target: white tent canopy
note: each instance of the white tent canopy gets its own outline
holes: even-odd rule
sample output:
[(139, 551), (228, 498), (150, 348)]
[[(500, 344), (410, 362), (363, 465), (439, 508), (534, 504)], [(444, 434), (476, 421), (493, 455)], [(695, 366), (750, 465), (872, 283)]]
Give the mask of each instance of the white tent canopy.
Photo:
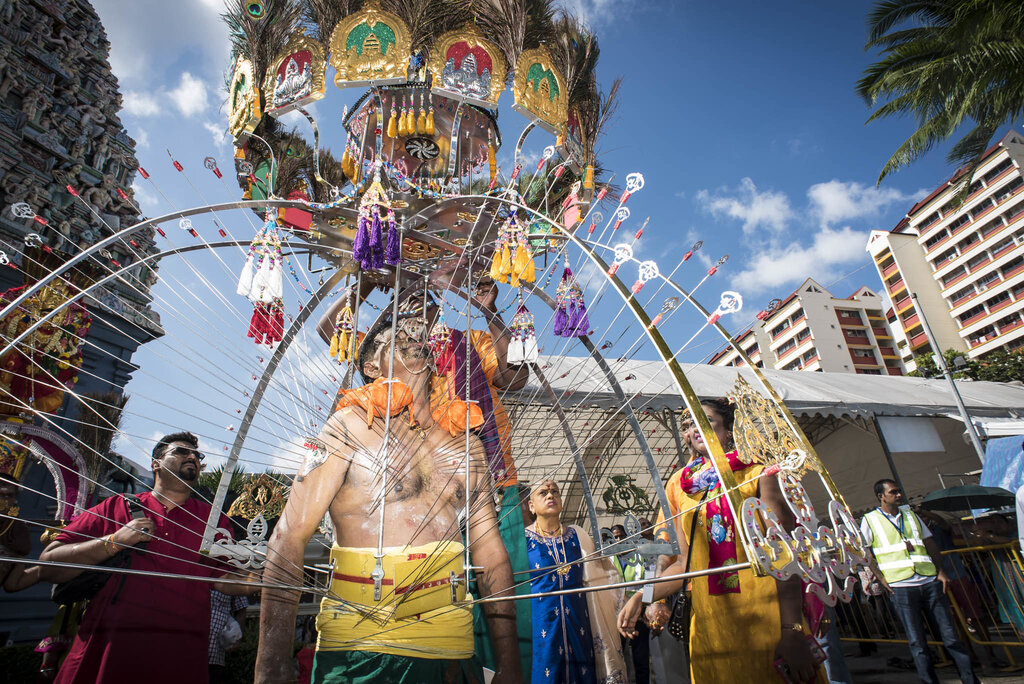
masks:
[[(940, 487), (938, 475), (978, 470), (980, 462), (967, 440), (947, 381), (900, 377), (768, 370), (764, 374), (799, 421), (854, 511), (874, 505), (873, 482), (896, 473), (912, 499)], [(565, 424), (574, 435), (576, 453), (581, 455), (602, 525), (622, 517), (613, 507), (623, 477), (627, 477), (655, 503), (653, 483), (622, 404), (597, 362), (589, 357), (542, 357), (538, 364), (566, 416)], [(531, 481), (553, 476), (566, 483), (566, 509), (583, 523), (585, 510), (571, 450), (561, 421), (550, 408), (550, 399), (535, 376), (527, 387), (504, 398), (516, 422), (526, 420), (531, 424), (528, 438), (512, 440), (522, 480)], [(677, 468), (680, 455), (670, 414), (677, 419), (684, 403), (669, 371), (661, 362), (608, 359), (608, 363), (638, 419), (663, 481)], [(1024, 423), (1024, 387), (1001, 383), (960, 382), (956, 383), (975, 424), (1004, 432)], [(874, 418), (894, 417), (886, 422), (886, 433), (899, 430), (902, 417), (927, 417), (930, 423), (927, 451), (911, 446), (887, 460)], [(739, 372), (754, 388), (758, 387), (750, 370), (683, 363), (683, 370), (699, 397), (727, 395)], [(920, 435), (921, 421), (905, 421), (908, 435), (912, 424)]]

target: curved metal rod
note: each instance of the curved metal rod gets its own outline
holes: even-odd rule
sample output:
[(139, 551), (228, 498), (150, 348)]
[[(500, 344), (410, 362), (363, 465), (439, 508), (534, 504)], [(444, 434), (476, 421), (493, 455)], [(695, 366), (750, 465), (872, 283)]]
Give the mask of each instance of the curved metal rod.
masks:
[[(144, 257), (105, 276), (80, 292), (74, 297), (69, 298), (33, 323), (22, 333), (6, 344), (0, 351), (1, 357), (34, 332), (39, 327), (51, 318), (79, 299), (104, 285), (112, 280), (120, 278), (123, 274), (141, 264), (167, 256), (210, 248), (231, 247), (237, 247), (248, 243), (248, 241), (230, 240), (213, 243), (206, 243), (176, 248)], [(6, 307), (0, 314), (0, 319), (6, 315), (10, 307)], [(48, 282), (51, 278), (43, 279)], [(20, 296), (16, 302), (21, 301)]]
[(205, 553), (211, 548), (223, 505), (234, 468), (253, 419), (273, 375), (299, 330), (324, 297), (343, 277), (343, 269), (337, 269), (304, 304), (276, 347), (253, 392), (248, 406), (236, 432), (229, 455), (223, 467), (221, 478), (212, 506), (200, 550)]
[(464, 103), (460, 100), (457, 104), (453, 113), (452, 126), (450, 141), (449, 158), (447, 168), (446, 177), (450, 178), (455, 175), (456, 170), (458, 137), (461, 131), (461, 125), (462, 121), (461, 112)]
[[(513, 172), (518, 163), (519, 158), (521, 151), (526, 139), (530, 133), (537, 126), (536, 121), (530, 121), (522, 132), (519, 138), (514, 152), (513, 163)], [(510, 179), (510, 189), (512, 186), (512, 182)]]
[[(175, 211), (152, 219), (147, 219), (127, 228), (123, 229), (100, 241), (65, 262), (32, 285), (0, 311), (0, 320), (33, 295), (70, 268), (110, 245), (151, 226), (155, 226), (166, 221), (225, 210), (257, 208), (264, 207), (309, 209), (308, 204), (293, 200), (268, 199), (266, 200), (242, 200)], [(135, 262), (129, 266), (133, 267), (141, 261), (147, 261), (148, 257)], [(233, 242), (229, 244), (246, 244), (243, 242)], [(10, 345), (0, 353), (8, 351)], [(124, 267), (118, 273), (128, 270)], [(24, 339), (22, 335), (16, 341)], [(168, 254), (175, 253), (172, 249)]]

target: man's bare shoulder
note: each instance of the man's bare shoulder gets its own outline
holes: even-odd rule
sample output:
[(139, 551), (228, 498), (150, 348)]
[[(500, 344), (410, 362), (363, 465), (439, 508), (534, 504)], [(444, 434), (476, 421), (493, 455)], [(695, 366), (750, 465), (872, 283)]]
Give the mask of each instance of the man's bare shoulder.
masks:
[(377, 439), (377, 435), (366, 423), (366, 414), (362, 409), (354, 407), (345, 407), (332, 414), (321, 431), (320, 438), (329, 448), (344, 448), (353, 449), (361, 447)]

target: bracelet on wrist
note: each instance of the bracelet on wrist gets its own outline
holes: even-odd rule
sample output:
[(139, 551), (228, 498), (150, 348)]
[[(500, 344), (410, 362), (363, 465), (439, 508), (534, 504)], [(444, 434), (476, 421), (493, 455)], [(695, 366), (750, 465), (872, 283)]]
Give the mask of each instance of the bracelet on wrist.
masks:
[(105, 550), (108, 554), (113, 555), (117, 553), (118, 549), (118, 545), (113, 540), (113, 534), (109, 534), (103, 537), (104, 547)]
[(801, 633), (801, 635), (804, 631), (803, 623), (783, 623), (781, 626), (782, 630), (789, 630)]

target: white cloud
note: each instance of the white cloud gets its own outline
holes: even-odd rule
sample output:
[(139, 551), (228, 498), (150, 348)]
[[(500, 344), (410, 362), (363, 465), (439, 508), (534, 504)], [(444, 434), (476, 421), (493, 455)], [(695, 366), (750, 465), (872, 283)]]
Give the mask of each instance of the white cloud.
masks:
[(157, 207), (158, 199), (155, 194), (151, 192), (147, 186), (140, 184), (138, 176), (131, 186), (134, 193), (134, 197), (144, 213), (152, 213)]
[(807, 191), (811, 212), (821, 220), (822, 225), (828, 226), (840, 221), (873, 217), (877, 216), (894, 204), (901, 204), (909, 206), (928, 193), (924, 189), (912, 194), (905, 194), (896, 188), (881, 188), (863, 185), (856, 182), (844, 182), (834, 179), (827, 182), (812, 185)]
[(821, 280), (828, 280), (836, 275), (835, 270), (837, 266), (864, 259), (864, 246), (868, 233), (853, 230), (849, 227), (838, 229), (825, 227), (818, 231), (810, 245), (802, 246), (795, 241), (756, 251), (755, 255), (747, 264), (747, 268), (731, 278), (733, 286), (748, 293), (759, 291), (766, 288), (773, 288), (810, 277)]
[(93, 4), (102, 22), (111, 45), (110, 62), (114, 74), (125, 88), (154, 91), (159, 86), (170, 86), (169, 78), (174, 78), (173, 67), (184, 62), (194, 65), (193, 70), (200, 70), (200, 76), (212, 82), (219, 78), (229, 57), (230, 46), (227, 25), (219, 18), (224, 6), (223, 0), (178, 0), (173, 3), (173, 12), (157, 0), (93, 0)]
[(203, 126), (207, 131), (211, 133), (214, 143), (218, 147), (223, 147), (228, 143), (229, 139), (226, 129), (224, 125), (211, 122), (204, 122)]
[(203, 80), (194, 76), (190, 72), (186, 71), (181, 74), (179, 86), (167, 93), (175, 106), (184, 117), (190, 117), (203, 112), (206, 108), (208, 103), (208, 96), (207, 87)]
[(147, 149), (149, 146), (149, 139), (148, 132), (144, 129), (138, 126), (133, 126), (131, 132), (131, 136), (136, 142), (136, 149)]
[(572, 15), (581, 19), (592, 29), (609, 24), (625, 11), (630, 10), (633, 3), (620, 0), (563, 0), (559, 4)]
[(761, 227), (780, 233), (794, 215), (787, 195), (781, 192), (765, 191), (760, 193), (752, 179), (746, 177), (741, 180), (739, 188), (731, 191), (727, 189), (713, 195), (707, 190), (700, 190), (696, 196), (699, 207), (717, 217), (724, 216), (742, 221), (744, 234), (751, 234)]
[(141, 92), (129, 90), (124, 93), (123, 113), (140, 117), (153, 116), (160, 113), (161, 109), (154, 95), (146, 92)]

